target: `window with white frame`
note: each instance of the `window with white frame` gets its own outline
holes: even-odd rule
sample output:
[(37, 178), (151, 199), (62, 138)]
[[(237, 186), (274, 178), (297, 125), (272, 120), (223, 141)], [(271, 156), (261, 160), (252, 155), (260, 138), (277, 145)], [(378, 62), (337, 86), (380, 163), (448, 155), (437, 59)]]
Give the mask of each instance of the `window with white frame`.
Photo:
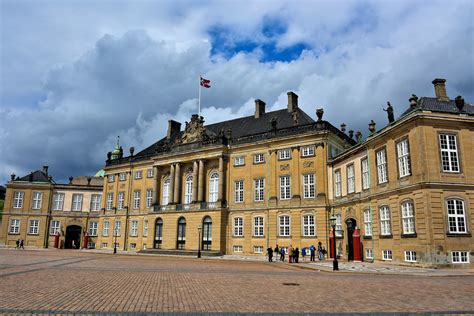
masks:
[(143, 235), (144, 237), (148, 236), (148, 221), (146, 218), (143, 223)]
[(147, 177), (150, 178), (154, 177), (154, 170), (153, 168), (149, 168), (148, 170), (147, 168)]
[(415, 234), (415, 224), (414, 209), (414, 205), (412, 201), (405, 201), (401, 203), (402, 217), (402, 224), (403, 234)]
[(245, 202), (244, 201), (244, 182), (243, 180), (239, 180), (234, 182), (235, 201), (237, 203)]
[(417, 262), (416, 251), (406, 251), (404, 253), (406, 263), (407, 262)]
[(121, 232), (121, 221), (119, 220), (115, 220), (114, 231), (114, 236), (120, 236)]
[(279, 236), (286, 237), (290, 236), (290, 216), (288, 215), (280, 215), (279, 218)]
[(289, 175), (283, 175), (285, 176), (280, 176), (280, 199), (283, 200), (290, 199), (291, 197), (291, 179)]
[(382, 206), (379, 208), (380, 216), (380, 232), (382, 236), (387, 236), (391, 235), (391, 226), (390, 211), (388, 206)]
[(307, 174), (303, 175), (303, 186), (304, 198), (314, 198), (315, 196), (315, 175), (313, 174)]
[(254, 155), (254, 164), (264, 163), (265, 162), (265, 158), (263, 153), (258, 153)]
[(130, 249), (134, 250), (135, 248), (136, 250), (136, 243), (130, 243)]
[(20, 230), (20, 220), (18, 219), (11, 219), (10, 221), (9, 234), (19, 234)]
[(108, 237), (109, 235), (110, 222), (107, 220), (108, 221), (104, 221), (103, 224), (102, 230), (102, 234), (104, 237)]
[(449, 233), (467, 233), (466, 222), (466, 216), (464, 206), (464, 200), (452, 198), (447, 200), (447, 209), (448, 217)]
[(138, 236), (138, 221), (134, 220), (131, 221), (130, 236), (134, 237)]
[(54, 235), (52, 236), (59, 234), (60, 230), (60, 221), (56, 220), (52, 220), (51, 222), (50, 231), (50, 235)]
[(34, 219), (29, 221), (29, 227), (28, 234), (37, 235), (39, 232), (39, 220), (36, 220)]
[(124, 173), (120, 173), (119, 176), (119, 180), (122, 181), (126, 181), (126, 173), (122, 172)]
[(452, 259), (452, 263), (469, 263), (469, 252), (467, 251), (452, 251), (451, 254)]
[(459, 164), (458, 155), (458, 150), (457, 145), (456, 136), (451, 134), (440, 134), (439, 137), (441, 155), (442, 171), (445, 172), (460, 172)]
[(302, 156), (303, 157), (307, 157), (316, 155), (315, 154), (315, 146), (313, 145), (309, 145), (311, 146), (305, 146), (301, 148)]
[(64, 201), (64, 197), (65, 197), (64, 193), (55, 193), (53, 197), (53, 210), (55, 211), (59, 211), (63, 210)]
[(219, 182), (219, 177), (218, 173), (212, 173), (210, 177), (209, 188), (209, 202), (214, 203), (212, 202), (217, 202), (218, 198)]
[(140, 209), (141, 192), (142, 191), (136, 190), (138, 191), (134, 191), (134, 201), (133, 208), (136, 209)]
[(243, 156), (239, 156), (234, 158), (234, 166), (241, 166), (245, 165), (245, 157)]
[(347, 184), (348, 194), (356, 192), (355, 191), (355, 182), (354, 165), (352, 164), (350, 165), (348, 165), (346, 169), (347, 175)]
[(242, 253), (243, 251), (243, 247), (240, 245), (233, 245), (233, 252), (236, 253)]
[(97, 236), (98, 228), (98, 222), (89, 222), (89, 227), (88, 232), (90, 236)]
[(254, 179), (254, 201), (257, 202), (264, 201), (264, 179), (262, 178), (260, 179)]
[(152, 206), (153, 196), (153, 189), (147, 189), (146, 192), (146, 207), (149, 208)]
[(260, 216), (256, 216), (255, 218), (254, 216), (254, 236), (257, 237), (263, 237), (264, 235), (264, 218)]
[(402, 177), (409, 176), (411, 173), (410, 167), (409, 152), (409, 146), (408, 139), (405, 139), (399, 142), (398, 142), (396, 146), (397, 152), (398, 169), (400, 178)]
[(193, 177), (190, 175), (189, 174), (186, 178), (185, 187), (185, 197), (184, 204), (189, 204), (192, 202), (193, 186)]
[(108, 192), (107, 194), (106, 209), (108, 210), (112, 210), (113, 206), (113, 192)]
[(390, 250), (383, 250), (382, 253), (382, 259), (385, 260), (392, 260), (392, 251)]
[(342, 193), (341, 182), (341, 172), (340, 170), (336, 170), (334, 173), (334, 177), (335, 195), (336, 197), (340, 197)]
[(124, 191), (120, 191), (119, 193), (118, 191), (118, 196), (117, 207), (119, 210), (123, 210), (125, 206), (125, 193)]
[(336, 217), (335, 234), (336, 237), (342, 237), (342, 231), (343, 233), (342, 226), (342, 215), (340, 214), (336, 214), (335, 217)]
[(378, 178), (378, 182), (379, 184), (386, 183), (388, 180), (387, 167), (386, 155), (386, 151), (384, 148), (383, 150), (379, 150), (376, 154), (377, 172)]
[(41, 192), (33, 192), (33, 198), (32, 205), (32, 209), (34, 209), (36, 210), (41, 208), (42, 200), (43, 193)]
[(15, 191), (14, 194), (13, 204), (13, 208), (18, 209), (22, 208), (23, 206), (23, 204), (24, 192), (19, 191)]
[(244, 236), (243, 235), (243, 218), (241, 217), (234, 217), (234, 232), (233, 236), (240, 237)]
[(99, 194), (93, 194), (91, 197), (91, 203), (90, 210), (93, 211), (98, 211), (100, 210), (101, 200), (101, 195)]
[(372, 236), (372, 216), (371, 211), (370, 209), (366, 209), (365, 211), (364, 209), (364, 235), (367, 236)]
[(373, 250), (370, 248), (366, 248), (365, 255), (366, 259), (373, 259)]
[(115, 175), (112, 174), (107, 176), (108, 180), (109, 184), (110, 183), (115, 181)]
[(263, 248), (265, 247), (261, 246), (254, 246), (253, 249), (254, 249), (254, 253), (258, 253), (259, 254), (263, 253)]
[(284, 160), (291, 159), (291, 150), (289, 149), (283, 149), (278, 151), (279, 159), (280, 160)]
[(139, 170), (135, 171), (135, 177), (133, 178), (137, 179), (141, 179), (142, 177), (142, 170)]
[(315, 218), (313, 214), (305, 214), (307, 215), (303, 215), (303, 236), (307, 237), (308, 236), (315, 236)]
[(168, 178), (164, 180), (163, 185), (163, 192), (162, 201), (162, 205), (168, 205), (169, 203), (170, 185), (170, 179)]
[(106, 242), (102, 242), (101, 244), (101, 248), (108, 248), (108, 243)]
[(362, 189), (366, 190), (367, 189), (369, 188), (370, 184), (368, 160), (366, 157), (365, 159), (361, 160), (362, 178)]
[(80, 211), (82, 210), (83, 194), (73, 194), (72, 201), (72, 211)]

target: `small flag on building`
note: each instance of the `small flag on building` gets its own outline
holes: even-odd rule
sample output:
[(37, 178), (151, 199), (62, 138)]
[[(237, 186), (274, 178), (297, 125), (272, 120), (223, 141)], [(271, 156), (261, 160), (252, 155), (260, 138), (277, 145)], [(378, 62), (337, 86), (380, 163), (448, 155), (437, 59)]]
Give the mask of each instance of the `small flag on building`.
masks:
[(210, 80), (205, 79), (201, 77), (200, 80), (200, 85), (203, 87), (208, 88), (212, 87), (210, 85)]

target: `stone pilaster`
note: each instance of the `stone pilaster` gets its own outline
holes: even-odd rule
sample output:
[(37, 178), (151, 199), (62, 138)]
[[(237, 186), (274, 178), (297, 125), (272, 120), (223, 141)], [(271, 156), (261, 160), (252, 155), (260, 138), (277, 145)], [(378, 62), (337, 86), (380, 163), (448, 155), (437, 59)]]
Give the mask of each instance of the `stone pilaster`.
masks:
[(193, 163), (193, 174), (192, 197), (192, 201), (194, 204), (197, 200), (198, 196), (198, 163), (199, 162), (195, 161)]
[(174, 198), (173, 200), (175, 204), (179, 204), (181, 199), (180, 199), (181, 175), (180, 168), (180, 164), (178, 163), (175, 164), (174, 184), (174, 192), (173, 196)]
[(218, 173), (219, 177), (218, 188), (218, 201), (222, 201), (223, 200), (224, 178), (224, 159), (221, 155), (221, 157), (219, 157), (219, 168)]
[(157, 205), (160, 204), (159, 198), (160, 196), (160, 170), (157, 165), (153, 167), (154, 171), (154, 179), (153, 198), (153, 205)]
[(168, 203), (171, 204), (174, 202), (174, 186), (175, 180), (174, 182), (175, 172), (175, 168), (174, 164), (171, 164), (170, 167), (170, 181), (169, 194)]
[(199, 202), (203, 202), (204, 200), (204, 181), (205, 183), (204, 174), (204, 162), (203, 160), (199, 160), (199, 169), (198, 188), (198, 196), (197, 198)]

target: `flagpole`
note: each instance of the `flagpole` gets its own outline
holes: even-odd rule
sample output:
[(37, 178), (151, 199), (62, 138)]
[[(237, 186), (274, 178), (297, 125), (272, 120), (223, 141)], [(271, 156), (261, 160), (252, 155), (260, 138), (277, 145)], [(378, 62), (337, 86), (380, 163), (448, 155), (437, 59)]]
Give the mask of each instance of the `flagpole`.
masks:
[(201, 100), (201, 77), (200, 75), (199, 82), (199, 94), (198, 109), (198, 117), (200, 117)]

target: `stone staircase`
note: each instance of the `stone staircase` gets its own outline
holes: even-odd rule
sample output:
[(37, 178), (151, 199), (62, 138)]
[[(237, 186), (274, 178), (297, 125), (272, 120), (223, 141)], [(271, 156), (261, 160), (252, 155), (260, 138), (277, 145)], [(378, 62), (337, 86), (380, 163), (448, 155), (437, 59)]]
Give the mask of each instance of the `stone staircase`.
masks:
[[(144, 249), (146, 250), (142, 250), (138, 251), (138, 253), (147, 254), (168, 255), (184, 256), (188, 256), (197, 257), (199, 251), (195, 250), (188, 250), (166, 249)], [(222, 255), (220, 251), (201, 251), (201, 256), (204, 257), (213, 257), (220, 256)]]

